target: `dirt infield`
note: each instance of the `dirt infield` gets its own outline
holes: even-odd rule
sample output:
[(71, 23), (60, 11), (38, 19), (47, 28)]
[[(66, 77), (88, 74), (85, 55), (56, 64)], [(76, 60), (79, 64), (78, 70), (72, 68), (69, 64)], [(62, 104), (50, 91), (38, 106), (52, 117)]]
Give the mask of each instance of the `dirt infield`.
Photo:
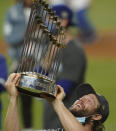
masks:
[(110, 58), (115, 58), (116, 60), (116, 31), (111, 32), (111, 31), (109, 32), (103, 32), (99, 33), (98, 39), (93, 43), (88, 45), (87, 44), (85, 45), (84, 46), (85, 51), (88, 57), (97, 57), (95, 56), (99, 57)]
[(0, 53), (4, 55), (6, 55), (8, 46), (6, 46), (8, 45), (4, 43), (6, 42), (0, 42)]
[[(110, 32), (106, 31), (108, 32), (103, 32), (99, 33), (98, 38), (94, 43), (89, 44), (85, 44), (84, 47), (86, 53), (88, 57), (100, 57), (111, 58), (115, 58), (116, 60), (116, 31), (108, 31)], [(5, 42), (0, 42), (0, 48), (1, 46), (0, 50), (0, 54), (1, 53), (4, 55), (6, 55), (7, 51), (7, 44), (3, 43)]]

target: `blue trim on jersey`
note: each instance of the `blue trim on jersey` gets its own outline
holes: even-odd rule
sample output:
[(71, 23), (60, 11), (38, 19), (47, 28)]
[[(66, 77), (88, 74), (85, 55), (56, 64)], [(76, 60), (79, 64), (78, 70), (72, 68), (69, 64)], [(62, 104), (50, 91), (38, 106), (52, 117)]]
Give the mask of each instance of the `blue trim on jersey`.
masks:
[(69, 94), (71, 90), (75, 87), (75, 82), (68, 80), (60, 80), (56, 82), (56, 84), (62, 86), (64, 90), (64, 91), (66, 94), (67, 96)]

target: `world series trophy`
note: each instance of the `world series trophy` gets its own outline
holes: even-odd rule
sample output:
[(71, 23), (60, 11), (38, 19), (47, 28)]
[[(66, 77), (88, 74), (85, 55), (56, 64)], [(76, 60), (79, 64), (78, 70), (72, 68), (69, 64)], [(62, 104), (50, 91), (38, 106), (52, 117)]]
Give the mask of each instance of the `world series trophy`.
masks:
[(19, 91), (28, 95), (34, 96), (37, 97), (41, 97), (43, 93), (49, 96), (54, 97), (56, 96), (57, 88), (56, 83), (55, 85), (56, 79), (56, 75), (57, 75), (61, 59), (61, 57), (62, 49), (66, 47), (64, 40), (65, 39), (64, 34), (64, 30), (62, 26), (61, 27), (61, 22), (60, 18), (55, 15), (55, 14), (49, 6), (49, 5), (46, 1), (40, 0), (34, 0), (33, 3), (30, 16), (24, 41), (24, 45), (19, 63), (20, 63), (17, 70), (17, 73), (21, 73), (21, 79), (17, 87)]

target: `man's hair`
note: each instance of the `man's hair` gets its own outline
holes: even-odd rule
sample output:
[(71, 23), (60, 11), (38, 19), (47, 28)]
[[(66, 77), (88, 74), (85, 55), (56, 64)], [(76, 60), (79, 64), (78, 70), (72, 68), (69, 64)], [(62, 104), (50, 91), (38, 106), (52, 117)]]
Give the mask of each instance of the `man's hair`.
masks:
[[(105, 130), (104, 123), (103, 125), (102, 121), (98, 120), (93, 120), (92, 123), (93, 121), (92, 130), (95, 131), (104, 131)], [(93, 116), (91, 116), (87, 118), (84, 124), (85, 125), (90, 123), (91, 121), (91, 117)], [(97, 113), (99, 114), (100, 107), (99, 107), (95, 110), (94, 114), (98, 114)]]
[(93, 127), (92, 125), (93, 131), (104, 131), (105, 129), (105, 128), (102, 122), (100, 121), (95, 120), (94, 122), (93, 120)]

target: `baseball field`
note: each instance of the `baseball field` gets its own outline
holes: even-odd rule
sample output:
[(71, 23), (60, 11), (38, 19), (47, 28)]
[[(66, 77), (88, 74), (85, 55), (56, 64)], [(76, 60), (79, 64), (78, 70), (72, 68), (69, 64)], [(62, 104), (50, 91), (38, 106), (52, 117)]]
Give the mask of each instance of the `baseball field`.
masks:
[[(116, 129), (116, 101), (115, 103), (116, 97), (116, 0), (97, 0), (92, 2), (92, 5), (90, 9), (89, 16), (92, 22), (96, 29), (97, 34), (97, 38), (94, 42), (94, 43), (83, 45), (87, 56), (88, 61), (88, 65), (86, 73), (86, 82), (90, 83), (95, 87), (96, 91), (102, 94), (106, 97), (109, 102), (110, 108), (110, 114), (108, 119), (105, 123), (105, 125), (106, 131), (115, 131)], [(4, 41), (2, 29), (3, 27), (3, 22), (5, 14), (6, 11), (9, 6), (13, 4), (13, 0), (6, 0), (2, 1), (2, 0), (0, 2), (0, 53), (1, 53), (6, 56), (9, 65), (11, 63), (7, 54), (7, 48), (8, 48)], [(42, 125), (42, 100), (40, 100), (33, 98), (33, 128), (36, 129), (41, 129)], [(5, 131), (4, 126), (4, 122), (7, 109), (8, 105), (8, 97), (7, 93), (3, 93), (1, 96), (3, 104), (2, 121), (2, 131)], [(20, 116), (21, 125), (23, 128), (23, 124), (21, 118), (21, 114)], [(19, 113), (20, 111), (20, 103), (19, 105)]]

